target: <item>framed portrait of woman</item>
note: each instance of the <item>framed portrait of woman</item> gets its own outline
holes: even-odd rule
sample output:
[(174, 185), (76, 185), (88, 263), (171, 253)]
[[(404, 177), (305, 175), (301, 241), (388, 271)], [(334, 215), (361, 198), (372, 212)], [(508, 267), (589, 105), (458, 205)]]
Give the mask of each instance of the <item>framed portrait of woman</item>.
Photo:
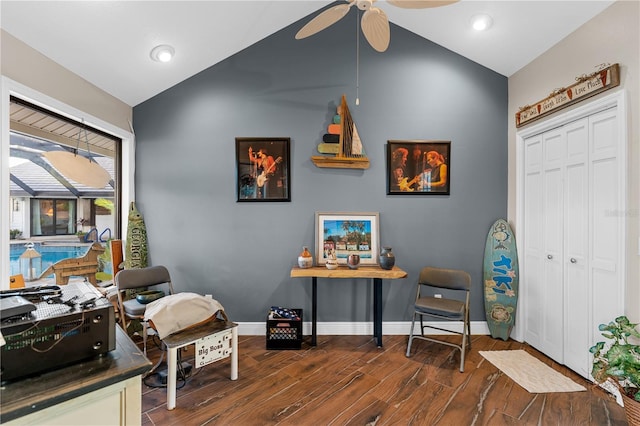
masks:
[(450, 195), (451, 159), (451, 142), (435, 140), (387, 140), (387, 195)]

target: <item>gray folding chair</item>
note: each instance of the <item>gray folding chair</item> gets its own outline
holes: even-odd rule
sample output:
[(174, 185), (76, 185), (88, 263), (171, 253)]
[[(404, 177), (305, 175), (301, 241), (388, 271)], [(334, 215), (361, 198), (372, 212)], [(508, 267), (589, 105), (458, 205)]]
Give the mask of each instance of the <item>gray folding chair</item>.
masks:
[(144, 353), (146, 356), (147, 334), (148, 322), (144, 320), (145, 311), (147, 305), (139, 302), (135, 296), (131, 297), (127, 297), (127, 290), (162, 290), (169, 294), (173, 294), (173, 289), (171, 279), (167, 268), (163, 266), (152, 266), (152, 267), (133, 269), (125, 269), (120, 271), (115, 277), (115, 282), (117, 289), (118, 305), (122, 327), (126, 332), (127, 328), (127, 319), (132, 320), (139, 320), (143, 328), (143, 347)]
[[(414, 305), (414, 310), (409, 339), (407, 347), (406, 356), (410, 356), (413, 339), (420, 339), (454, 347), (460, 350), (461, 354), (460, 367), (460, 372), (464, 372), (465, 348), (471, 346), (470, 337), (470, 329), (469, 310), (471, 277), (467, 272), (459, 270), (443, 269), (431, 267), (426, 267), (421, 270), (418, 281), (416, 299)], [(425, 328), (429, 328), (462, 335), (461, 345), (426, 336), (424, 332)], [(438, 327), (432, 324), (424, 324), (423, 320), (424, 316), (451, 321), (460, 321), (462, 325), (462, 332)], [(434, 295), (440, 290), (447, 290), (447, 296), (465, 293), (464, 299), (438, 297)], [(420, 320), (420, 335), (414, 335), (414, 327), (417, 315)]]

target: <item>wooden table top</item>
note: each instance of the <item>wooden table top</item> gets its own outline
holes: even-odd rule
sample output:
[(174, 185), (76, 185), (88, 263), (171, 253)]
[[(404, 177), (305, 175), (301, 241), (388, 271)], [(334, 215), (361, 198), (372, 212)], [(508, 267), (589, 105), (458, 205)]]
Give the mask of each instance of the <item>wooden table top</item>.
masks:
[(300, 277), (336, 278), (369, 278), (392, 279), (406, 278), (408, 274), (397, 266), (395, 266), (390, 270), (383, 269), (379, 266), (361, 266), (356, 269), (351, 269), (344, 265), (340, 265), (337, 269), (330, 270), (323, 266), (316, 266), (309, 268), (304, 268), (294, 267), (291, 269), (290, 276), (295, 278)]
[(236, 327), (239, 325), (230, 321), (216, 320), (208, 321), (208, 322), (179, 331), (165, 337), (161, 340), (170, 348), (177, 347), (181, 347), (207, 336)]

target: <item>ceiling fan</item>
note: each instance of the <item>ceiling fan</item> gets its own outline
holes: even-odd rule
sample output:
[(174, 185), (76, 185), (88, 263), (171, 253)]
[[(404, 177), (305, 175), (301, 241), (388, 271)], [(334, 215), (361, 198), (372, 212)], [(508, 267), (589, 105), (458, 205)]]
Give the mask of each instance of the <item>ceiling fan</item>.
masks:
[[(322, 12), (310, 21), (303, 27), (299, 30), (295, 37), (297, 39), (302, 39), (315, 34), (323, 30), (337, 22), (347, 14), (352, 6), (356, 5), (360, 10), (364, 11), (361, 21), (362, 30), (365, 37), (371, 46), (376, 50), (383, 53), (388, 47), (390, 39), (390, 35), (389, 22), (386, 13), (381, 9), (372, 5), (378, 0), (347, 0), (347, 4), (340, 4), (332, 7)], [(441, 1), (439, 0), (387, 0), (387, 3), (402, 8), (412, 9), (429, 8), (444, 6), (455, 3), (460, 0)]]

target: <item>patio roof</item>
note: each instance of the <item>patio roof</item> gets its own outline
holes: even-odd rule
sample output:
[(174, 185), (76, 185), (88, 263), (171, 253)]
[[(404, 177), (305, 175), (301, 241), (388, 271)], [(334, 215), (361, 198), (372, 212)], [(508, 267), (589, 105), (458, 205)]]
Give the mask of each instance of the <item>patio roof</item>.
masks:
[(112, 197), (114, 192), (114, 159), (109, 157), (94, 155), (90, 157), (108, 172), (111, 177), (110, 182), (103, 188), (96, 189), (81, 184), (61, 175), (41, 154), (47, 151), (70, 149), (53, 143), (12, 132), (10, 136), (10, 158), (28, 160), (10, 167), (10, 196), (14, 197), (65, 198), (91, 198)]
[[(115, 160), (118, 139), (97, 129), (43, 108), (18, 98), (11, 97), (10, 110), (10, 197), (79, 198), (113, 197), (114, 192)], [(94, 161), (107, 171), (111, 179), (104, 188), (92, 188), (74, 181), (60, 173), (42, 154), (50, 151), (68, 151)]]

